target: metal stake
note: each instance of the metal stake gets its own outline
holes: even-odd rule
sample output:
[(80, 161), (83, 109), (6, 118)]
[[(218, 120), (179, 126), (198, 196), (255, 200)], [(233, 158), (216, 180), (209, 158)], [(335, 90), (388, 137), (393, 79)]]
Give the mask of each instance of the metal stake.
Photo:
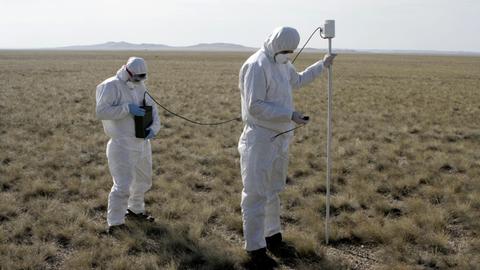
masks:
[[(326, 244), (329, 245), (329, 229), (330, 207), (330, 190), (331, 168), (332, 159), (331, 156), (332, 132), (332, 108), (333, 104), (332, 103), (333, 93), (332, 84), (333, 74), (332, 65), (330, 64), (328, 71), (328, 106), (327, 119), (328, 117), (327, 124), (327, 166), (326, 189), (326, 211), (325, 230), (325, 234)], [(330, 55), (332, 52), (331, 39), (333, 38), (328, 38), (328, 42), (329, 46), (328, 51)]]

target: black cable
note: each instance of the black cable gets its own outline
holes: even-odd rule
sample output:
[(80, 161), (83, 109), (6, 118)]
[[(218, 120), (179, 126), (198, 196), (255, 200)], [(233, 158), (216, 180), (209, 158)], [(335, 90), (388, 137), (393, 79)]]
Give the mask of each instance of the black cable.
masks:
[(166, 111), (173, 115), (185, 120), (191, 123), (199, 125), (212, 125), (210, 126), (216, 125), (220, 125), (228, 123), (234, 121), (239, 121), (242, 119), (239, 117), (228, 120), (220, 122), (206, 123), (196, 121), (189, 119), (174, 112), (170, 110), (162, 105), (153, 97), (152, 97), (148, 91), (145, 91), (145, 94), (149, 94), (147, 95), (158, 105)]
[[(145, 91), (144, 96), (144, 102), (145, 100), (145, 94), (149, 94), (147, 95), (158, 105), (166, 111), (173, 115), (191, 123), (199, 125), (208, 125), (206, 126), (220, 125), (228, 123), (234, 121), (241, 121), (241, 118), (239, 117), (220, 122), (206, 123), (200, 122), (193, 120), (189, 119), (170, 110), (164, 106), (159, 103), (148, 91)], [(313, 36), (320, 28), (321, 31), (321, 27), (317, 27), (313, 32), (300, 50), (296, 55), (292, 61), (292, 65), (294, 63), (297, 58), (304, 49), (309, 42)], [(305, 126), (305, 124), (303, 124), (296, 127), (286, 131), (277, 134), (271, 139), (272, 141), (279, 136), (297, 129), (301, 127)]]
[(293, 64), (299, 55), (304, 49), (311, 39), (315, 33), (319, 30), (320, 30), (320, 36), (321, 34), (321, 27), (319, 27), (315, 29), (310, 36), (303, 46), (300, 50), (298, 53), (297, 51), (297, 53), (292, 61), (292, 65)]
[(271, 138), (272, 143), (277, 137), (289, 132), (293, 131), (306, 125), (307, 124), (303, 124), (296, 126), (296, 127), (283, 132), (277, 134)]

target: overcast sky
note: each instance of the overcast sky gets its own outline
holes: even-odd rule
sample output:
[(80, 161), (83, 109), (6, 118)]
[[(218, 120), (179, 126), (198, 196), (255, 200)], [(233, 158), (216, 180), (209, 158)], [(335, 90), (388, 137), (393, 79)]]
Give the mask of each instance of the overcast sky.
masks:
[[(83, 0), (79, 1), (57, 0), (0, 0), (2, 12), (0, 19), (0, 48), (39, 48), (102, 43), (109, 41), (125, 41), (135, 43), (155, 43), (176, 46), (193, 45), (199, 43), (226, 42), (255, 47), (259, 47), (267, 36), (275, 27), (285, 25), (297, 28), (301, 35), (303, 43), (310, 33), (326, 19), (336, 19), (336, 37), (332, 42), (335, 48), (356, 49), (383, 49), (473, 51), (480, 52), (480, 0), (330, 0), (326, 1), (318, 0), (174, 0), (132, 0), (128, 1), (100, 0)], [(326, 42), (316, 37), (310, 47), (325, 48)]]

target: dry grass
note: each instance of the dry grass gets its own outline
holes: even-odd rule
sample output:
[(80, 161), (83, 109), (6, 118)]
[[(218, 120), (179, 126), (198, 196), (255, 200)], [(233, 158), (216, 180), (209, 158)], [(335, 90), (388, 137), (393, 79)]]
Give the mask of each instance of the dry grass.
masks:
[[(241, 184), (236, 146), (242, 127), (238, 122), (218, 128), (192, 126), (162, 111), (161, 116), (164, 127), (153, 144), (154, 164), (154, 184), (146, 199), (149, 209), (157, 218), (157, 224), (131, 224), (132, 231), (117, 238), (104, 236), (107, 197), (111, 184), (105, 157), (106, 138), (99, 121), (94, 119), (95, 85), (116, 72), (131, 53), (0, 52), (0, 79), (2, 86), (0, 93), (0, 269), (241, 269), (243, 260), (240, 203)], [(334, 151), (332, 214), (332, 246), (324, 247), (325, 116), (326, 112), (325, 77), (295, 94), (297, 108), (311, 116), (312, 122), (297, 132), (292, 148), (287, 190), (281, 195), (286, 239), (296, 246), (303, 257), (297, 263), (283, 268), (308, 269), (376, 268), (381, 269), (476, 269), (480, 263), (480, 154), (480, 119), (480, 58), (420, 56), (340, 55), (335, 66)], [(220, 120), (238, 116), (240, 107), (237, 79), (239, 67), (248, 55), (215, 53), (158, 53), (140, 52), (135, 54), (146, 58), (151, 72), (148, 83), (150, 91), (171, 109), (199, 120)], [(303, 55), (297, 65), (303, 67), (317, 59), (320, 55)], [(355, 265), (362, 257), (366, 262)]]

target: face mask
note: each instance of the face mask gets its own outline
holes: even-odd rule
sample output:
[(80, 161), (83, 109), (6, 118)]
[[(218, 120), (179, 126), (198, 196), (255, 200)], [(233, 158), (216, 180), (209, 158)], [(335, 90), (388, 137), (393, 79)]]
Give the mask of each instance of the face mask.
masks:
[(284, 54), (280, 53), (275, 56), (275, 62), (279, 64), (287, 64), (289, 60), (289, 59), (287, 55), (288, 54)]
[(135, 88), (136, 83), (135, 85), (132, 81), (127, 81), (126, 83), (129, 89), (131, 89)]
[(144, 82), (142, 81), (138, 81), (132, 80), (131, 82), (135, 85), (140, 85)]

